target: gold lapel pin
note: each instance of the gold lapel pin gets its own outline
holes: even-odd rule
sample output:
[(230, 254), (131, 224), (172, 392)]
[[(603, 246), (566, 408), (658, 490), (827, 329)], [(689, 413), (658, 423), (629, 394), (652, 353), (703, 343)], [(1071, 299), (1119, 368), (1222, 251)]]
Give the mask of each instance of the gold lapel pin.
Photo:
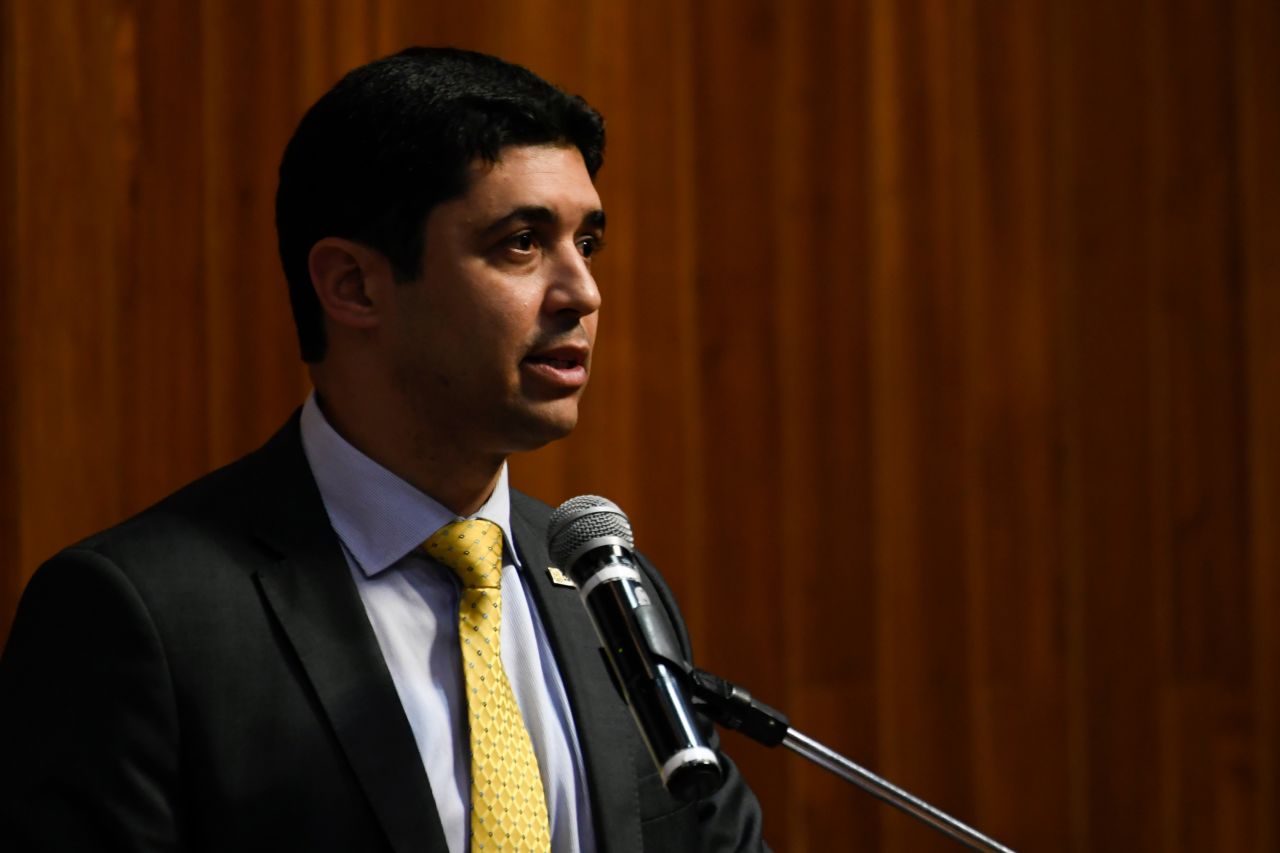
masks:
[(554, 566), (548, 566), (547, 571), (551, 580), (554, 585), (571, 588), (576, 588), (576, 584), (571, 578), (558, 568)]

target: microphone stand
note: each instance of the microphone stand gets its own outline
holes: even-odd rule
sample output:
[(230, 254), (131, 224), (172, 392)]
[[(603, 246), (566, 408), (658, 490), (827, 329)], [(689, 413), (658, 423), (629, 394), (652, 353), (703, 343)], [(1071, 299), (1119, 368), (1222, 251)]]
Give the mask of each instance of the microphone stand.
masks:
[(720, 725), (741, 732), (760, 743), (772, 747), (781, 744), (818, 765), (974, 850), (1013, 853), (1011, 849), (997, 842), (792, 728), (784, 714), (754, 699), (747, 691), (717, 676), (686, 666), (695, 707)]

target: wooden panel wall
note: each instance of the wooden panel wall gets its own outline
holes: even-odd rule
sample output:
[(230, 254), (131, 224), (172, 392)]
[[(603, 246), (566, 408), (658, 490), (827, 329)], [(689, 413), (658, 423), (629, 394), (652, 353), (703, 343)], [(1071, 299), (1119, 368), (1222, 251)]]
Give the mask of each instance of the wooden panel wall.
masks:
[[(579, 433), (516, 464), (517, 483), (553, 503), (588, 490), (616, 498), (681, 595), (704, 664), (790, 712), (796, 726), (1021, 850), (1280, 851), (1280, 26), (1280, 7), (1270, 0), (1119, 3), (994, 0), (706, 0), (471, 2), (250, 0), (67, 2), (4, 0), (0, 20), (0, 637), (30, 571), (57, 547), (118, 519), (262, 441), (305, 395), (270, 223), (276, 159), (300, 112), (347, 68), (412, 43), (450, 43), (503, 54), (586, 96), (607, 115), (611, 142), (600, 186), (610, 212), (610, 247), (599, 264), (606, 302), (598, 367)], [(952, 850), (951, 843), (786, 754), (727, 739), (765, 804), (767, 835), (777, 850)]]

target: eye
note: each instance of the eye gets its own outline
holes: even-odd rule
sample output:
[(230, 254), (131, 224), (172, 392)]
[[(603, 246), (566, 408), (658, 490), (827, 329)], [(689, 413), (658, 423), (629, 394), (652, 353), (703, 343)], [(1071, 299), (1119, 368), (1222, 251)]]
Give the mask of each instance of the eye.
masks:
[(536, 244), (536, 240), (532, 232), (526, 231), (512, 236), (507, 243), (509, 247), (519, 252), (526, 253), (532, 251)]
[(594, 235), (587, 235), (578, 238), (577, 243), (580, 253), (583, 257), (589, 259), (604, 248), (604, 242), (602, 238)]

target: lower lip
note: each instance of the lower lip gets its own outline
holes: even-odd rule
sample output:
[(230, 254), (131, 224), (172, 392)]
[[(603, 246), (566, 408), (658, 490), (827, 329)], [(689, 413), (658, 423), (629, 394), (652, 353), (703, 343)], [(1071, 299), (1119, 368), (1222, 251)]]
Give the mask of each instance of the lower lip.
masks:
[(578, 364), (572, 367), (560, 367), (544, 361), (526, 360), (521, 363), (522, 371), (541, 382), (554, 387), (566, 389), (575, 389), (583, 387), (586, 383), (588, 374), (585, 366)]

